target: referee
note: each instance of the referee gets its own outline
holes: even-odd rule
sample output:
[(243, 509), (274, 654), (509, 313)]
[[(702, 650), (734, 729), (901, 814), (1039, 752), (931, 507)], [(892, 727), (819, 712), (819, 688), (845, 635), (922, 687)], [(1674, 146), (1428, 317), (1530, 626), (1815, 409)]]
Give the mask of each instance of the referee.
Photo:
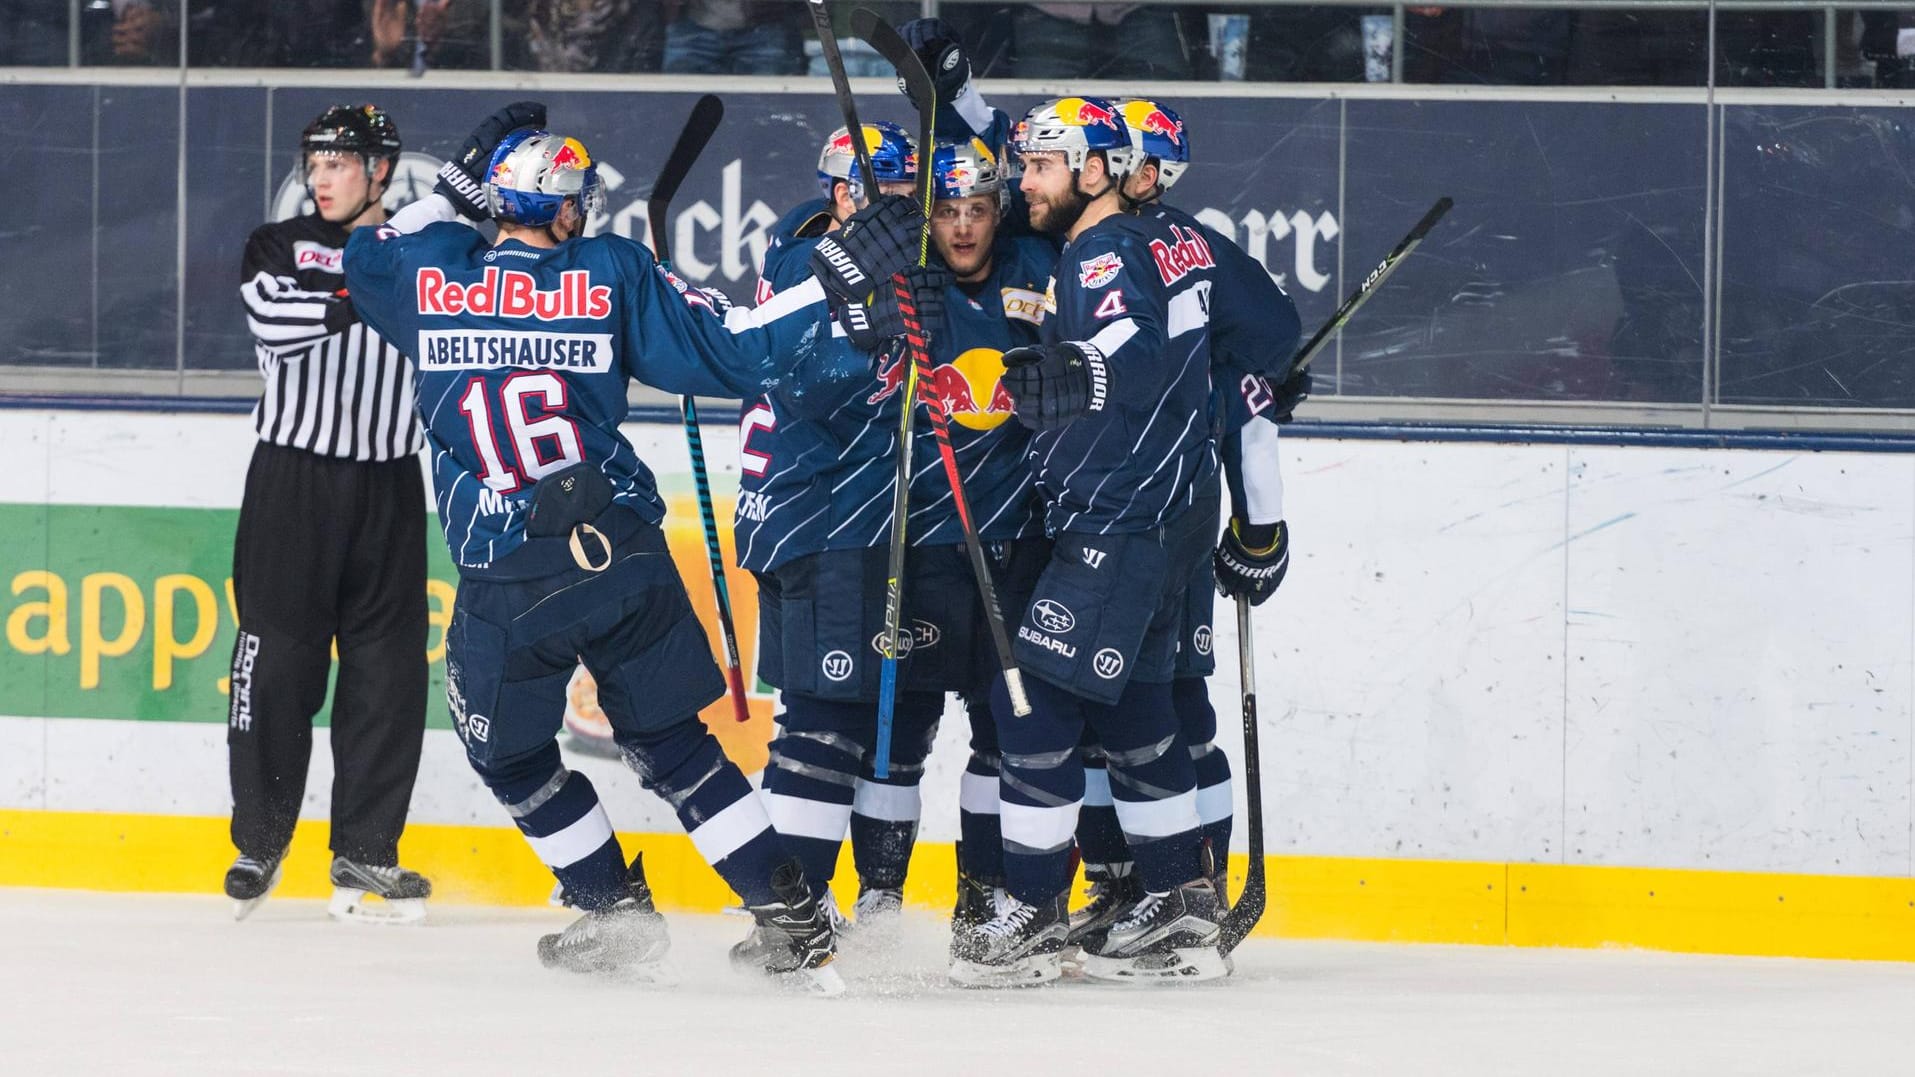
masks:
[(342, 254), (350, 229), (387, 220), (382, 201), (402, 146), (395, 124), (381, 109), (367, 105), (328, 108), (301, 134), (298, 167), (315, 207), (314, 213), (255, 229), (244, 248), (241, 291), (265, 387), (253, 416), (258, 437), (246, 480), (235, 541), (233, 575), (240, 628), (233, 658), (227, 743), (234, 808), (230, 835), (240, 854), (224, 880), (238, 917), (244, 918), (274, 887), (304, 796), (315, 716), (325, 700), (334, 645), (339, 668), (332, 704), (332, 916), (341, 919), (418, 920), (431, 887), (425, 877), (398, 867), (397, 850), (421, 756), (426, 692), (425, 501), (418, 454), (422, 439), (406, 357), (360, 322), (344, 286)]

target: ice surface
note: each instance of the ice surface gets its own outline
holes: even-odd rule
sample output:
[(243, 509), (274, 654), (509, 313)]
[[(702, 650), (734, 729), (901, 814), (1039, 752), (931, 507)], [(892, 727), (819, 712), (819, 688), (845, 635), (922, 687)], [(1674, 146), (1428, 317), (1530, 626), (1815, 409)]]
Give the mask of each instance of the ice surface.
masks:
[(1204, 988), (1140, 989), (1069, 983), (1025, 992), (969, 993), (943, 984), (944, 925), (929, 914), (911, 913), (895, 948), (877, 954), (850, 944), (840, 963), (851, 991), (841, 1000), (793, 998), (729, 970), (723, 950), (747, 930), (742, 917), (672, 916), (681, 985), (670, 990), (624, 987), (542, 970), (533, 940), (570, 919), (566, 911), (436, 906), (426, 927), (335, 926), (319, 902), (272, 899), (245, 923), (234, 923), (224, 898), (0, 890), (0, 1071), (12, 1077), (39, 1074), (512, 1074), (925, 1075), (1386, 1074), (1879, 1074), (1915, 1072), (1915, 966), (1614, 952), (1250, 941), (1239, 951), (1236, 977)]

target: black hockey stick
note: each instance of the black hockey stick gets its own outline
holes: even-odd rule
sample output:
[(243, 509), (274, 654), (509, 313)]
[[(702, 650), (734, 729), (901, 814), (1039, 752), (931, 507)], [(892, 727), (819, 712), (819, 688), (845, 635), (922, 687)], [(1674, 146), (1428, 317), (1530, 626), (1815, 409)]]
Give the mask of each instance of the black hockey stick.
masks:
[[(690, 455), (727, 667), (726, 671), (736, 719), (740, 724), (749, 720), (746, 692), (709, 478), (694, 397), (688, 394), (680, 397), (682, 421)], [(670, 264), (667, 211), (669, 204), (722, 120), (723, 104), (717, 96), (708, 94), (699, 98), (656, 180), (647, 203), (648, 222), (655, 254), (661, 263)]]
[[(945, 400), (932, 390), (922, 400), (931, 421), (980, 598), (1014, 714), (1028, 716), (1030, 709), (997, 598), (989, 565), (965, 493), (951, 437)], [(852, 14), (852, 31), (892, 64), (909, 89), (911, 99), (919, 105), (918, 196), (928, 222), (932, 210), (936, 85), (913, 49), (894, 28), (868, 9), (858, 8)], [(908, 448), (910, 427), (919, 384), (934, 385), (927, 340), (922, 330), (910, 286), (900, 274), (891, 281), (907, 328), (905, 341), (912, 367), (905, 384), (902, 455)], [(901, 484), (894, 497), (894, 525), (886, 602), (888, 642), (893, 649), (900, 643), (901, 607), (904, 531), (908, 492), (902, 482), (904, 459), (901, 454)], [(878, 765), (888, 765), (887, 725), (881, 712)], [(919, 266), (925, 265), (929, 255), (929, 228), (921, 236)]]
[(858, 171), (863, 178), (861, 186), (865, 197), (853, 200), (867, 202), (878, 193), (877, 182), (869, 151), (857, 113), (855, 103), (825, 0), (806, 0), (831, 80), (839, 109), (851, 138)]
[(1440, 198), (1392, 251), (1378, 264), (1332, 316), (1300, 350), (1286, 370), (1286, 378), (1305, 368), (1328, 341), (1380, 287), (1427, 235), (1452, 206), (1452, 199), (1445, 196)]
[[(1219, 950), (1226, 956), (1243, 941), (1261, 918), (1267, 902), (1267, 884), (1265, 867), (1258, 724), (1252, 639), (1251, 607), (1246, 597), (1237, 598), (1238, 643), (1242, 692), (1242, 720), (1244, 744), (1244, 783), (1248, 822), (1247, 842), (1249, 861), (1245, 887), (1235, 904), (1231, 905), (1220, 926)], [(1228, 895), (1219, 895), (1221, 901)]]

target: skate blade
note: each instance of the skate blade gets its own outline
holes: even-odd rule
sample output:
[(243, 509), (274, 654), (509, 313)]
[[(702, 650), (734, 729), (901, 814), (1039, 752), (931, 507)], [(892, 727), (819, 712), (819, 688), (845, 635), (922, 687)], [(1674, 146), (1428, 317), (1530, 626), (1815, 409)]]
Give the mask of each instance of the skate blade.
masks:
[(953, 961), (947, 974), (950, 981), (958, 987), (982, 989), (1035, 987), (1058, 980), (1063, 971), (1059, 953), (1044, 955), (1033, 955), (1006, 966), (988, 965), (965, 960)]
[(424, 899), (377, 899), (364, 890), (346, 887), (336, 887), (328, 906), (328, 914), (336, 921), (344, 923), (395, 926), (413, 925), (423, 922), (426, 916), (426, 903)]
[(257, 897), (249, 899), (234, 899), (233, 915), (236, 922), (245, 920), (270, 896), (280, 879), (282, 868), (276, 867), (264, 891)]
[(1172, 950), (1169, 954), (1155, 954), (1134, 958), (1110, 958), (1097, 955), (1086, 955), (1084, 969), (1087, 978), (1102, 983), (1155, 984), (1204, 982), (1225, 978), (1232, 970), (1232, 964), (1214, 946)]
[(782, 989), (793, 993), (816, 997), (837, 997), (845, 994), (846, 986), (838, 970), (830, 964), (815, 968), (794, 970), (789, 972), (771, 974), (773, 982)]

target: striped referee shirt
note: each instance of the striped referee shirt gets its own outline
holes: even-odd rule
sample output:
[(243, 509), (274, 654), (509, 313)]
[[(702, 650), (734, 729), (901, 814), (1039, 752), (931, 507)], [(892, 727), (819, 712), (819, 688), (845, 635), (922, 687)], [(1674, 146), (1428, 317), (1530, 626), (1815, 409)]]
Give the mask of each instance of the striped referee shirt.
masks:
[(241, 293), (265, 386), (254, 412), (254, 425), (262, 441), (344, 459), (382, 462), (417, 453), (424, 443), (415, 404), (412, 373), (403, 354), (360, 322), (344, 290), (343, 252), (348, 230), (314, 214), (261, 226), (250, 235), (243, 259)]

